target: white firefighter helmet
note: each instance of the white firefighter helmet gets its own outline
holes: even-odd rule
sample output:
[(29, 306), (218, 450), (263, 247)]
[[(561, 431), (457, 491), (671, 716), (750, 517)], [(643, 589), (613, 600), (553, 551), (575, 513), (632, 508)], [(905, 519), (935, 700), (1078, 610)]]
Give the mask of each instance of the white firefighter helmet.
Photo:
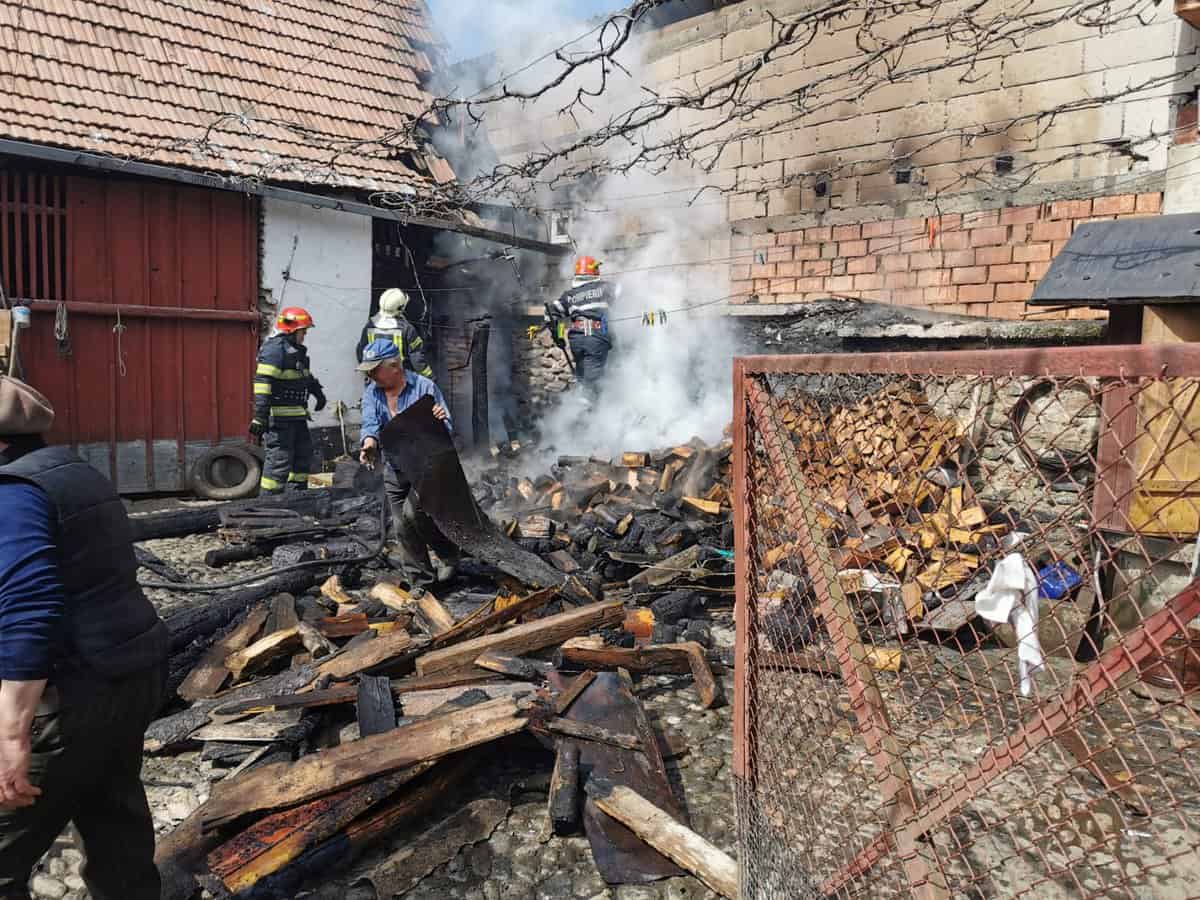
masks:
[(383, 315), (394, 316), (402, 314), (409, 302), (409, 295), (400, 288), (391, 288), (383, 292), (379, 301), (379, 310)]

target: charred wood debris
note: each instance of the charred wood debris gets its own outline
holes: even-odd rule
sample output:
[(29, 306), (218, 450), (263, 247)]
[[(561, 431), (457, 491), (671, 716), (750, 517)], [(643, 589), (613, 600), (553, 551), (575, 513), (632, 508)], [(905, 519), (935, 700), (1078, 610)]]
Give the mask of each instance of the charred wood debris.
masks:
[[(439, 811), (489, 754), (519, 752), (543, 759), (550, 777), (546, 827), (557, 834), (586, 833), (600, 874), (609, 884), (642, 883), (688, 872), (731, 897), (733, 861), (689, 829), (684, 805), (673, 794), (663, 757), (681, 754), (658, 733), (637, 699), (636, 682), (647, 674), (691, 677), (702, 709), (725, 703), (718, 675), (732, 668), (732, 648), (713, 646), (713, 623), (732, 628), (733, 572), (729, 439), (711, 447), (696, 438), (689, 444), (606, 459), (563, 456), (541, 477), (512, 476), (523, 456), (515, 447), (494, 448), (489, 467), (474, 477), (473, 496), (506, 541), (550, 564), (564, 579), (557, 585), (518, 580), (484, 558), (464, 557), (452, 582), (422, 586), (407, 581), (380, 538), (386, 518), (369, 472), (342, 461), (331, 489), (133, 517), (139, 541), (216, 531), (226, 546), (206, 554), (209, 567), (261, 559), (260, 579), (201, 599), (166, 617), (170, 638), (169, 701), (145, 735), (146, 754), (193, 752), (227, 770), (204, 803), (160, 841), (157, 857), (167, 899), (197, 896), (284, 897), (348, 864), (375, 839)], [(142, 547), (139, 561), (167, 589), (185, 578)], [(394, 856), (379, 867), (377, 887), (395, 887)]]

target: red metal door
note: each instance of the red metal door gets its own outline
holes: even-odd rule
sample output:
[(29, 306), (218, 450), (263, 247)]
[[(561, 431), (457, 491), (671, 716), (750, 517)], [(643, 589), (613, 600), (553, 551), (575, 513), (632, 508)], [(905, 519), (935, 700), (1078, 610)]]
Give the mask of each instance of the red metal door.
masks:
[[(34, 301), (34, 325), (23, 339), (21, 356), (26, 377), (53, 401), (58, 416), (52, 440), (74, 445), (83, 457), (111, 476), (123, 493), (184, 490), (194, 461), (209, 445), (243, 438), (251, 407), (251, 376), (257, 345), (257, 209), (255, 200), (238, 194), (137, 180), (0, 172), (0, 222), (45, 221), (46, 228), (26, 227), (16, 242), (0, 243), (12, 259), (4, 278), (11, 292)], [(29, 208), (12, 199), (28, 195), (48, 199)], [(37, 241), (40, 232), (58, 236), (52, 247)], [(46, 270), (31, 293), (29, 272)]]

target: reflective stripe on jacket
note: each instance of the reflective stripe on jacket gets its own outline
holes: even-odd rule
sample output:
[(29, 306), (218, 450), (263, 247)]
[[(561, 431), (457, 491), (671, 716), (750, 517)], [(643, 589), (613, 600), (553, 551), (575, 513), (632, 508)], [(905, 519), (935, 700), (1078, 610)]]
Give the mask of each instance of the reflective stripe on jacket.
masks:
[(308, 415), (308, 400), (313, 384), (307, 351), (303, 346), (295, 344), (285, 335), (279, 334), (268, 339), (261, 347), (254, 376), (254, 395), (255, 419), (267, 424), (271, 418), (302, 418)]

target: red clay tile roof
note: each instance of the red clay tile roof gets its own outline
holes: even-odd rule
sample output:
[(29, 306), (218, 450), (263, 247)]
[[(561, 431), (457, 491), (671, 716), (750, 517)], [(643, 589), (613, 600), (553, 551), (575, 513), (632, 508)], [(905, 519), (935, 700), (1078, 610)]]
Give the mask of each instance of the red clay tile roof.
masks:
[(453, 176), (445, 162), (431, 158), (432, 172), (423, 172), (406, 152), (414, 149), (401, 137), (387, 147), (374, 142), (400, 129), (424, 108), (430, 97), (420, 85), (432, 66), (425, 49), (438, 46), (423, 0), (0, 0), (0, 137), (265, 180), (386, 190), (421, 186)]

